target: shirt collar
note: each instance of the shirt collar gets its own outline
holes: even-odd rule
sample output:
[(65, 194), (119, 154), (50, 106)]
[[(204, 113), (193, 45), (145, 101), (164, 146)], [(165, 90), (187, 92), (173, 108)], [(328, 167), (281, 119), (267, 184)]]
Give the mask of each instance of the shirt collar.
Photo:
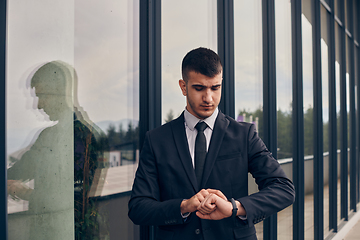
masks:
[(191, 131), (193, 131), (196, 125), (199, 121), (204, 121), (208, 126), (211, 130), (213, 130), (216, 118), (217, 118), (219, 110), (216, 108), (212, 115), (207, 118), (203, 120), (202, 120), (198, 118), (193, 115), (185, 108), (184, 114), (185, 124), (188, 126)]

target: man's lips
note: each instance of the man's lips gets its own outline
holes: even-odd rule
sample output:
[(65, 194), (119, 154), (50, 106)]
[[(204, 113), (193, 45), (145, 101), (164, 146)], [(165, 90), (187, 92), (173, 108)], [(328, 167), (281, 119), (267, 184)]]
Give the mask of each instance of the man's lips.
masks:
[(210, 109), (214, 107), (211, 105), (200, 105), (201, 108), (206, 109)]

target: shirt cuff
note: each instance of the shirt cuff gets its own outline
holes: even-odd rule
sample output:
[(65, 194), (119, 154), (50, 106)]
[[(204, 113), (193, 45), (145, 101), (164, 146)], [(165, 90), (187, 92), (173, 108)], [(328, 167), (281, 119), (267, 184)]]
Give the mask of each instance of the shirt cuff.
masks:
[(244, 221), (247, 220), (247, 216), (246, 215), (244, 216), (240, 216), (241, 215), (237, 216), (240, 217), (238, 218)]
[(189, 212), (188, 213), (184, 213), (184, 214), (181, 213), (182, 218), (186, 219), (188, 217), (190, 217), (188, 216), (192, 213)]

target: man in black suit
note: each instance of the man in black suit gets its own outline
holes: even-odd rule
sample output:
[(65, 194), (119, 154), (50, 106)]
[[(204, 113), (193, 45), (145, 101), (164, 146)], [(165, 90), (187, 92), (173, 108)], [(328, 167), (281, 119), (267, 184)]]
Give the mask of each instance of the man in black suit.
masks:
[[(221, 97), (222, 73), (222, 67), (219, 56), (210, 49), (198, 48), (189, 52), (184, 58), (182, 64), (182, 79), (178, 82), (183, 94), (187, 100), (186, 108), (180, 117), (166, 124), (147, 133), (141, 153), (139, 165), (134, 182), (131, 198), (129, 202), (129, 217), (135, 224), (144, 225), (154, 225), (158, 226), (156, 239), (176, 240), (193, 239), (215, 240), (224, 239), (244, 239), (248, 240), (257, 239), (254, 224), (294, 203), (295, 192), (292, 182), (288, 179), (277, 161), (273, 157), (257, 134), (254, 125), (247, 123), (240, 123), (220, 112), (217, 108)], [(248, 195), (248, 171), (254, 176), (260, 192)]]

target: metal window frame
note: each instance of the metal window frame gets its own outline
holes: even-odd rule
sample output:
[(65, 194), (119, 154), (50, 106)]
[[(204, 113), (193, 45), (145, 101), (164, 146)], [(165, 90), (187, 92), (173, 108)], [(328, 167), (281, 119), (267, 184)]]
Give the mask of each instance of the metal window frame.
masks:
[(347, 54), (349, 54), (348, 58), (349, 62), (348, 61), (349, 73), (349, 90), (350, 104), (349, 108), (350, 114), (349, 112), (350, 128), (350, 190), (349, 188), (350, 194), (350, 210), (356, 211), (356, 177), (357, 173), (356, 166), (356, 125), (355, 92), (355, 85), (354, 52), (354, 36), (353, 31), (354, 33), (353, 22), (353, 13), (352, 9), (353, 5), (353, 0), (347, 0), (347, 6), (348, 12), (347, 10), (348, 15), (346, 16), (348, 20), (348, 29), (351, 34), (347, 39), (348, 44), (348, 50)]
[(313, 131), (314, 154), (313, 164), (314, 194), (314, 239), (324, 239), (324, 172), (323, 168), (324, 164), (323, 151), (323, 121), (322, 114), (323, 110), (322, 95), (322, 76), (321, 53), (321, 24), (320, 1), (316, 0), (312, 2), (311, 8), (312, 20), (312, 35), (313, 67), (313, 99), (314, 103), (313, 118), (313, 125), (314, 133)]
[(338, 168), (337, 163), (337, 124), (336, 101), (336, 90), (335, 67), (335, 62), (336, 60), (335, 55), (336, 51), (335, 42), (335, 25), (334, 4), (334, 0), (329, 0), (329, 4), (330, 10), (328, 20), (328, 35), (329, 43), (328, 60), (329, 82), (329, 148), (329, 229), (337, 232), (338, 228), (337, 223), (337, 175)]
[(234, 42), (234, 5), (233, 0), (218, 0), (217, 3), (218, 34), (218, 54), (222, 62), (223, 68), (222, 96), (219, 106), (223, 113), (235, 118), (235, 90), (234, 92), (235, 84), (235, 77)]
[(302, 54), (302, 24), (301, 19), (302, 11), (301, 0), (296, 1), (291, 1), (291, 22), (292, 30), (291, 28), (292, 40), (292, 60), (293, 104), (293, 113), (292, 117), (293, 125), (292, 124), (293, 132), (293, 180), (296, 191), (296, 198), (293, 207), (293, 239), (304, 239), (304, 161), (304, 123), (303, 100), (303, 77)]
[[(144, 141), (146, 132), (161, 125), (161, 0), (140, 0), (140, 4), (139, 8), (140, 13), (139, 44), (139, 82), (140, 112), (139, 133), (140, 149), (141, 149)], [(140, 240), (154, 239), (156, 228), (152, 226), (140, 226)]]
[(2, 111), (2, 116), (0, 120), (0, 153), (2, 153), (0, 162), (1, 162), (0, 170), (2, 173), (0, 176), (2, 176), (0, 182), (0, 191), (2, 195), (0, 202), (0, 233), (1, 239), (7, 239), (8, 234), (7, 215), (7, 172), (6, 149), (6, 96), (5, 92), (6, 86), (6, 16), (7, 4), (6, 0), (1, 0), (0, 3), (0, 40), (0, 80), (1, 88), (0, 86), (1, 95), (0, 104)]
[[(268, 148), (275, 158), (277, 158), (277, 115), (276, 77), (276, 49), (275, 26), (275, 4), (274, 0), (262, 0), (262, 11), (263, 55), (263, 97), (264, 139), (263, 139)], [(265, 219), (263, 226), (263, 238), (266, 240), (273, 240), (277, 239), (277, 214), (272, 214), (269, 218)]]
[(346, 36), (344, 22), (345, 17), (344, 0), (338, 0), (338, 6), (339, 20), (343, 23), (341, 27), (339, 24), (339, 35), (337, 40), (339, 41), (340, 54), (339, 58), (340, 60), (340, 143), (340, 151), (341, 149), (340, 158), (340, 214), (341, 218), (348, 222), (348, 143), (347, 134), (348, 130), (347, 115), (346, 82), (346, 63), (347, 65), (346, 56)]

